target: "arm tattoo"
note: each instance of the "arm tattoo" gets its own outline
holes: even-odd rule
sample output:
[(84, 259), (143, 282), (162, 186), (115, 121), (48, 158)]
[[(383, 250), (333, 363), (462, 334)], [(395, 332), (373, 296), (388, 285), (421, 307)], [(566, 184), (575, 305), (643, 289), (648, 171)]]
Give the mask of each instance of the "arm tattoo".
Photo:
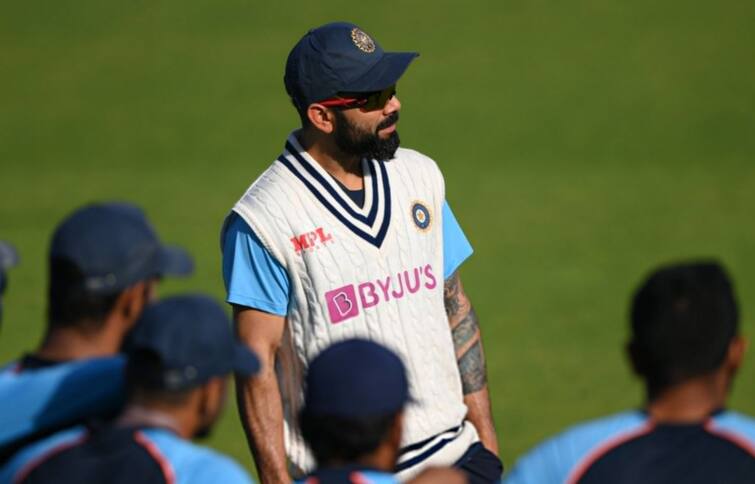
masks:
[(452, 331), (452, 337), (461, 379), (464, 395), (476, 392), (484, 388), (487, 383), (485, 365), (481, 342), (477, 315), (463, 291), (458, 273), (455, 273), (445, 281), (444, 290), (444, 302), (446, 311)]
[(481, 342), (479, 339), (459, 358), (458, 363), (461, 376), (463, 394), (465, 395), (476, 392), (484, 388), (486, 384), (486, 372), (482, 353)]
[(467, 346), (478, 334), (478, 320), (474, 308), (471, 308), (469, 312), (460, 322), (457, 326), (452, 329), (452, 335), (455, 349), (457, 352)]
[(444, 288), (444, 303), (446, 312), (449, 318), (456, 316), (460, 309), (459, 292), (459, 280), (458, 273), (455, 273), (445, 281)]
[(472, 307), (470, 311), (452, 331), (452, 335), (457, 356), (463, 391), (464, 395), (481, 390), (486, 384), (486, 372), (482, 350), (477, 315)]

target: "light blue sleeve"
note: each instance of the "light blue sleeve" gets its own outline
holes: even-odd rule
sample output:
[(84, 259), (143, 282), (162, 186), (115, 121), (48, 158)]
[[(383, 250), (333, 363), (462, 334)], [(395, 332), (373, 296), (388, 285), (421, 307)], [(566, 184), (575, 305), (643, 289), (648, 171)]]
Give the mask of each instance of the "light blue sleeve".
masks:
[(227, 294), (226, 300), (230, 303), (257, 309), (281, 316), (287, 315), (290, 290), (290, 282), (286, 271), (261, 243), (245, 221), (234, 212), (226, 223), (223, 239), (223, 276)]
[(449, 206), (445, 200), (442, 209), (443, 231), (444, 280), (449, 278), (473, 252), (473, 249), (466, 237)]
[(118, 411), (125, 399), (125, 385), (123, 372), (125, 361), (121, 356), (80, 360), (44, 368), (15, 372), (11, 370), (0, 373), (0, 445), (6, 445), (33, 434), (96, 416), (108, 416)]
[(581, 463), (588, 461), (593, 452), (607, 442), (623, 436), (630, 435), (644, 428), (648, 423), (647, 415), (638, 411), (629, 411), (576, 425), (540, 444), (520, 459), (504, 480), (504, 484), (533, 484), (564, 483)]
[(177, 484), (203, 484), (213, 482), (227, 484), (253, 484), (253, 480), (241, 467), (241, 466), (231, 459), (218, 454), (213, 455), (198, 459), (180, 473)]
[(16, 453), (0, 467), (0, 484), (7, 484), (18, 482), (19, 478), (29, 470), (29, 466), (33, 466), (42, 457), (46, 455), (50, 455), (57, 449), (66, 448), (71, 445), (82, 440), (87, 434), (87, 429), (83, 426), (77, 426), (54, 434), (26, 446)]
[(230, 458), (211, 449), (197, 445), (182, 439), (170, 431), (160, 428), (148, 428), (141, 431), (157, 449), (161, 457), (167, 460), (172, 467), (175, 474), (176, 484), (197, 484), (212, 483), (235, 484), (251, 484), (253, 481), (240, 465)]
[(755, 419), (749, 416), (733, 411), (725, 411), (712, 418), (714, 429), (726, 432), (732, 435), (738, 436), (741, 439), (748, 441), (751, 446), (755, 449)]
[(557, 443), (553, 441), (547, 441), (534, 449), (520, 459), (512, 470), (503, 480), (504, 484), (545, 484), (552, 483), (554, 484), (564, 482), (567, 476), (564, 472), (559, 472), (559, 464), (560, 457), (557, 448)]

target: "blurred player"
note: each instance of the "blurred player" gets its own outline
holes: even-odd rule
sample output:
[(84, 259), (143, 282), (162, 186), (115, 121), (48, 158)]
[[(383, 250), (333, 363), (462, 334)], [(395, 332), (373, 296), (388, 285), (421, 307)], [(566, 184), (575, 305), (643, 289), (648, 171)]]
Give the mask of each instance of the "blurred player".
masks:
[(249, 376), (259, 369), (258, 359), (243, 345), (236, 342), (231, 330), (231, 322), (220, 305), (208, 297), (197, 295), (186, 295), (167, 298), (148, 307), (129, 339), (127, 368), (128, 404), (114, 423), (100, 428), (75, 427), (32, 445), (18, 454), (0, 475), (0, 482), (27, 483), (147, 484), (158, 483), (202, 484), (213, 482), (228, 484), (246, 484), (252, 481), (234, 461), (209, 449), (192, 444), (190, 439), (207, 435), (219, 417), (225, 402), (227, 376), (233, 372)]
[(18, 255), (14, 247), (10, 244), (6, 242), (0, 241), (0, 325), (2, 322), (2, 297), (8, 285), (7, 278), (5, 271), (18, 263)]
[(287, 458), (296, 477), (313, 468), (312, 458), (302, 439), (296, 420), (302, 401), (302, 379), (311, 358), (333, 342), (356, 336), (378, 341), (399, 353), (407, 364), (410, 387), (424, 405), (406, 409), (402, 446), (396, 469), (404, 478), (429, 465), (458, 465), (486, 482), (498, 480), (501, 470), (487, 387), (484, 357), (477, 318), (456, 271), (473, 251), (446, 202), (443, 176), (433, 160), (415, 151), (400, 148), (397, 127), (401, 105), (394, 90), (397, 82), (417, 53), (386, 53), (365, 31), (350, 23), (331, 23), (309, 31), (288, 54), (284, 83), (302, 122), (302, 128), (288, 136), (283, 153), (254, 183), (233, 208), (223, 227), (223, 273), (239, 334), (264, 362), (260, 376), (239, 383), (242, 418), (262, 482), (288, 482)]
[[(404, 409), (407, 404), (411, 405), (405, 368), (399, 357), (385, 347), (366, 340), (352, 339), (333, 344), (312, 360), (306, 379), (306, 392), (300, 419), (303, 436), (315, 456), (318, 468), (301, 483), (308, 484), (330, 483), (365, 484), (398, 483), (393, 474), (400, 447)], [(446, 483), (467, 482), (460, 470), (428, 470), (422, 478)]]
[(652, 274), (635, 293), (631, 310), (631, 337), (628, 347), (629, 356), (635, 371), (645, 382), (647, 400), (644, 410), (631, 411), (576, 426), (542, 444), (521, 459), (507, 479), (508, 484), (539, 483), (644, 483), (721, 483), (734, 484), (755, 483), (755, 419), (725, 409), (727, 396), (743, 357), (746, 345), (738, 330), (738, 309), (730, 280), (720, 265), (710, 262), (695, 262), (663, 267)]
[(50, 247), (49, 270), (48, 322), (44, 339), (38, 349), (5, 366), (0, 372), (0, 464), (27, 442), (88, 416), (107, 415), (117, 410), (123, 399), (122, 359), (109, 357), (117, 353), (127, 332), (131, 329), (145, 305), (153, 296), (157, 280), (164, 275), (185, 275), (193, 271), (192, 259), (181, 249), (162, 245), (140, 209), (130, 204), (106, 203), (83, 206), (64, 220), (55, 231)]

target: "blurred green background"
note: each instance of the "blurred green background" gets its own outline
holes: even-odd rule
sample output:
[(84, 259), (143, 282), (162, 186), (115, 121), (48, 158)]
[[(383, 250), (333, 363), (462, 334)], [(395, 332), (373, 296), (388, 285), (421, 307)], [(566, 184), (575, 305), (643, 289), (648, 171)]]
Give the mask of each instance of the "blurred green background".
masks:
[[(463, 267), (462, 277), (483, 324), (490, 382), (503, 457), (507, 465), (538, 440), (576, 421), (641, 404), (641, 388), (628, 371), (623, 354), (628, 296), (644, 274), (658, 263), (700, 255), (723, 259), (735, 277), (742, 306), (744, 331), (752, 337), (755, 302), (755, 108), (755, 2), (577, 0), (573, 1), (255, 2), (236, 0), (95, 1), (57, 2), (3, 0), (0, 18), (0, 238), (15, 242), (24, 260), (11, 274), (0, 344), (1, 362), (35, 347), (41, 335), (45, 312), (45, 253), (54, 224), (78, 205), (95, 199), (127, 199), (143, 205), (164, 240), (183, 244), (195, 255), (198, 268), (192, 279), (162, 285), (163, 295), (192, 288), (223, 297), (218, 239), (222, 218), (255, 177), (279, 154), (286, 135), (299, 123), (281, 84), (287, 51), (308, 28), (337, 19), (359, 23), (388, 50), (416, 50), (422, 53), (398, 86), (403, 107), (400, 128), (403, 144), (434, 157), (446, 174), (448, 199), (477, 252)], [(236, 411), (231, 405), (209, 444), (252, 466)], [(731, 407), (755, 414), (755, 354), (751, 351), (734, 392)]]

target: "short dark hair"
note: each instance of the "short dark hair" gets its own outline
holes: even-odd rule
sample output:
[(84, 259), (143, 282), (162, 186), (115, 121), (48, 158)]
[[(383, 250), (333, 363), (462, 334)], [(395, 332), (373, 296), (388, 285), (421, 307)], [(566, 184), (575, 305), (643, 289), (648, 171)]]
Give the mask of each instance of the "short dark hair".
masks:
[(194, 388), (170, 389), (165, 388), (163, 377), (164, 367), (160, 358), (153, 350), (139, 348), (127, 350), (127, 361), (125, 373), (126, 389), (129, 401), (139, 401), (145, 403), (158, 403), (178, 406), (183, 405), (189, 398)]
[(634, 294), (631, 309), (631, 334), (630, 349), (636, 370), (645, 380), (651, 398), (667, 388), (691, 378), (706, 375), (720, 367), (725, 359), (729, 345), (738, 332), (739, 313), (732, 284), (724, 268), (716, 261), (696, 261), (661, 267), (650, 275)]
[(50, 259), (49, 272), (48, 301), (48, 323), (50, 327), (79, 326), (86, 326), (91, 329), (99, 329), (105, 318), (113, 308), (117, 299), (121, 292), (101, 294), (96, 294), (86, 290), (84, 283), (85, 276), (74, 263), (67, 259), (54, 257)]
[(318, 464), (322, 466), (337, 462), (353, 462), (375, 451), (386, 438), (399, 413), (363, 418), (347, 418), (331, 416), (312, 415), (305, 410), (300, 413), (299, 421), (303, 437), (312, 451)]

